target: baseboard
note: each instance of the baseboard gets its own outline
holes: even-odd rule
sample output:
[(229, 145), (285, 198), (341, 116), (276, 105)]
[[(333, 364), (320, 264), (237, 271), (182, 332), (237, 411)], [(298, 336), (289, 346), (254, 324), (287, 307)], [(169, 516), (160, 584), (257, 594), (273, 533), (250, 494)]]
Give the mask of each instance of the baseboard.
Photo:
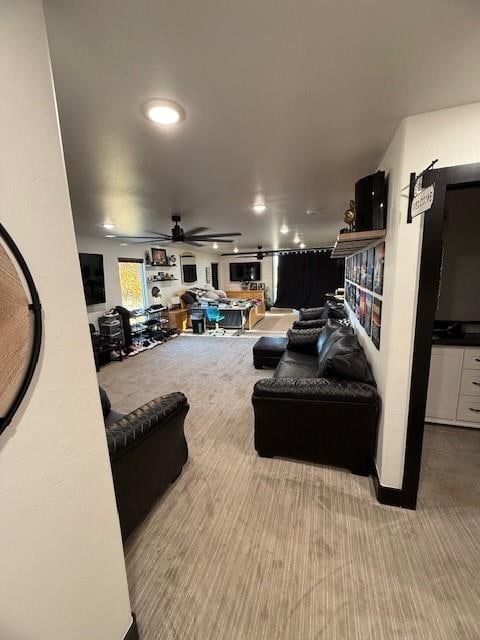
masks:
[(126, 634), (124, 638), (124, 640), (140, 640), (140, 637), (138, 631), (135, 614), (132, 611), (132, 622), (129, 629)]
[(375, 464), (374, 470), (372, 475), (375, 492), (378, 501), (382, 504), (415, 510), (416, 508), (416, 504), (412, 504), (407, 498), (402, 488), (401, 489), (383, 486), (380, 482), (377, 469)]

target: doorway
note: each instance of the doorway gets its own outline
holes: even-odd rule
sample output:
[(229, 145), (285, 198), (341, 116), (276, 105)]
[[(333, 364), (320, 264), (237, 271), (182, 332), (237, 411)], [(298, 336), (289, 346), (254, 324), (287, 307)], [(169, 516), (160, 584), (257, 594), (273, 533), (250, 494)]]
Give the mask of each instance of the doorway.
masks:
[(480, 186), (480, 164), (472, 164), (433, 170), (423, 175), (423, 187), (435, 185), (434, 199), (431, 209), (425, 213), (419, 281), (411, 381), (403, 482), (398, 505), (413, 509), (416, 507), (421, 470), (429, 378), (435, 327), (444, 254), (445, 213), (448, 193), (454, 190)]
[(211, 269), (212, 285), (215, 290), (218, 290), (219, 288), (218, 267), (218, 263), (211, 263)]

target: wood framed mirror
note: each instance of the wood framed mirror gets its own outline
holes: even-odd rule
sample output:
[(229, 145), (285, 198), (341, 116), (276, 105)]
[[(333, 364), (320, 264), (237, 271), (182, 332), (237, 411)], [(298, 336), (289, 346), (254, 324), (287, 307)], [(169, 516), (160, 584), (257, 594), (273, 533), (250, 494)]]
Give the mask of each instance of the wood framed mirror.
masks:
[(36, 288), (27, 265), (17, 246), (4, 227), (0, 223), (0, 374), (2, 382), (0, 389), (0, 435), (10, 422), (22, 401), (32, 380), (40, 352), (42, 333), (41, 306)]

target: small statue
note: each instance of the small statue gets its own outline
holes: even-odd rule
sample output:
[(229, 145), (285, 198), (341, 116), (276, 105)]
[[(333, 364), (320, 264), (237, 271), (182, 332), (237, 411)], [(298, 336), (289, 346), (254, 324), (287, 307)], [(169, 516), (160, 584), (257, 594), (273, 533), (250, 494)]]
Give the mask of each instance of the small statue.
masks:
[(350, 199), (349, 208), (349, 209), (345, 211), (344, 216), (344, 221), (348, 224), (350, 232), (354, 231), (356, 217), (355, 212), (355, 201), (351, 200)]

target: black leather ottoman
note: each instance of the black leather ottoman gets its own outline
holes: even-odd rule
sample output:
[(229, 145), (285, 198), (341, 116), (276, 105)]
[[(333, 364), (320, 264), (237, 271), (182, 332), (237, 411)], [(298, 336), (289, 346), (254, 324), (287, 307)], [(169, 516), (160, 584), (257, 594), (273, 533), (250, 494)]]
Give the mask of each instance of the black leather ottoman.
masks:
[(262, 336), (255, 344), (253, 348), (253, 360), (255, 368), (260, 369), (263, 367), (275, 368), (282, 356), (286, 348), (288, 340), (286, 337), (282, 337)]

